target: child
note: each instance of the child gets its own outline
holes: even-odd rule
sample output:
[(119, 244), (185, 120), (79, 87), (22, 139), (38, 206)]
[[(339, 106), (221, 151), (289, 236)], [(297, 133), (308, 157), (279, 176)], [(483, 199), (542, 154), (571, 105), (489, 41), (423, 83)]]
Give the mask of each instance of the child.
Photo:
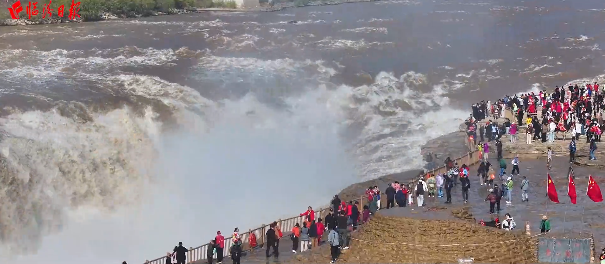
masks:
[(370, 211), (368, 206), (366, 205), (364, 205), (362, 215), (362, 223), (366, 223), (369, 220), (370, 216)]
[(540, 225), (540, 229), (541, 233), (545, 233), (550, 232), (550, 222), (545, 214), (544, 216), (543, 214), (542, 220)]

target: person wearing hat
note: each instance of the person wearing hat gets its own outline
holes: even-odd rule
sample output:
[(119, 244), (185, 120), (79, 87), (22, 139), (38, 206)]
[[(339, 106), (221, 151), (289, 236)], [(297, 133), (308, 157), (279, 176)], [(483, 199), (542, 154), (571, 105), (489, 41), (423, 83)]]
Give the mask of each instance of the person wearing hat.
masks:
[(543, 215), (540, 225), (540, 229), (541, 233), (545, 233), (550, 232), (550, 222), (546, 215)]
[(507, 179), (506, 183), (507, 193), (507, 204), (512, 204), (512, 195), (513, 185), (513, 181), (511, 176), (510, 175)]
[(489, 189), (489, 193), (485, 200), (490, 202), (490, 206), (489, 210), (490, 214), (492, 214), (494, 213), (494, 209), (496, 202), (497, 195), (494, 191), (493, 189)]

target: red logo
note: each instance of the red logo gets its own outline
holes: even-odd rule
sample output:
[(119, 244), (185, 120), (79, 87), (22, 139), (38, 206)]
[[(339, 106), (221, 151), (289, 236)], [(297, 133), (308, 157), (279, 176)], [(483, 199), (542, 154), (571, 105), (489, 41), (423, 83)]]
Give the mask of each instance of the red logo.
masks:
[[(72, 20), (76, 18), (81, 18), (79, 14), (81, 2), (73, 0), (69, 9), (69, 14), (68, 19)], [(12, 5), (12, 6), (8, 8), (12, 19), (20, 19), (19, 15), (23, 10), (20, 0), (19, 0)], [(28, 19), (39, 15), (39, 11), (37, 6), (39, 2), (28, 2), (26, 9), (26, 14), (28, 15)], [(51, 17), (54, 10), (51, 8), (52, 0), (50, 0), (48, 4), (44, 4), (42, 12), (42, 18)], [(63, 17), (65, 8), (62, 4), (57, 10), (57, 14), (59, 17)]]

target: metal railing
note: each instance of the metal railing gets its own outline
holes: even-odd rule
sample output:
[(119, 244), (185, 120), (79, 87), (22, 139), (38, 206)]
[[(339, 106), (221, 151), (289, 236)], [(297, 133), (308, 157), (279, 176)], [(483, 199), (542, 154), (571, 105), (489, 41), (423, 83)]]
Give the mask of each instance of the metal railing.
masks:
[[(249, 251), (253, 249), (248, 243), (251, 234), (255, 235), (257, 239), (257, 244), (256, 248), (260, 248), (264, 246), (266, 239), (265, 235), (270, 225), (263, 225), (255, 229), (251, 229), (247, 232), (240, 234), (243, 248), (244, 251)], [(294, 216), (286, 219), (280, 219), (276, 221), (285, 236), (290, 233), (293, 228), (296, 224), (304, 222), (306, 216)], [(210, 242), (201, 246), (194, 248), (190, 248), (187, 254), (187, 263), (190, 263), (206, 259), (206, 253)], [(468, 166), (474, 165), (480, 161), (478, 150), (475, 150), (453, 160), (460, 165), (465, 164)], [(441, 167), (427, 171), (424, 175), (430, 174), (433, 175), (446, 173), (447, 169), (445, 165), (441, 166)], [(225, 238), (224, 255), (227, 258), (230, 254), (230, 248), (232, 245), (232, 237)], [(315, 211), (315, 220), (327, 214), (330, 208), (321, 208)], [(144, 262), (146, 264), (164, 264), (166, 256)], [(359, 201), (361, 209), (363, 207), (365, 195), (359, 197), (352, 202)], [(410, 183), (414, 182), (418, 179), (411, 179)], [(387, 203), (381, 201), (381, 206)]]

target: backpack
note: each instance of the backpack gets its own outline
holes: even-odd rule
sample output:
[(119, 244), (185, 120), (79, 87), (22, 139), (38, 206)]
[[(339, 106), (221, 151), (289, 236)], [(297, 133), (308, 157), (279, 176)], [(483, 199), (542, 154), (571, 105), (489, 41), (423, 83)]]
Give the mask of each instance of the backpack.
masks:
[(418, 194), (423, 194), (424, 192), (423, 184), (420, 181), (417, 185), (417, 190), (416, 190)]

